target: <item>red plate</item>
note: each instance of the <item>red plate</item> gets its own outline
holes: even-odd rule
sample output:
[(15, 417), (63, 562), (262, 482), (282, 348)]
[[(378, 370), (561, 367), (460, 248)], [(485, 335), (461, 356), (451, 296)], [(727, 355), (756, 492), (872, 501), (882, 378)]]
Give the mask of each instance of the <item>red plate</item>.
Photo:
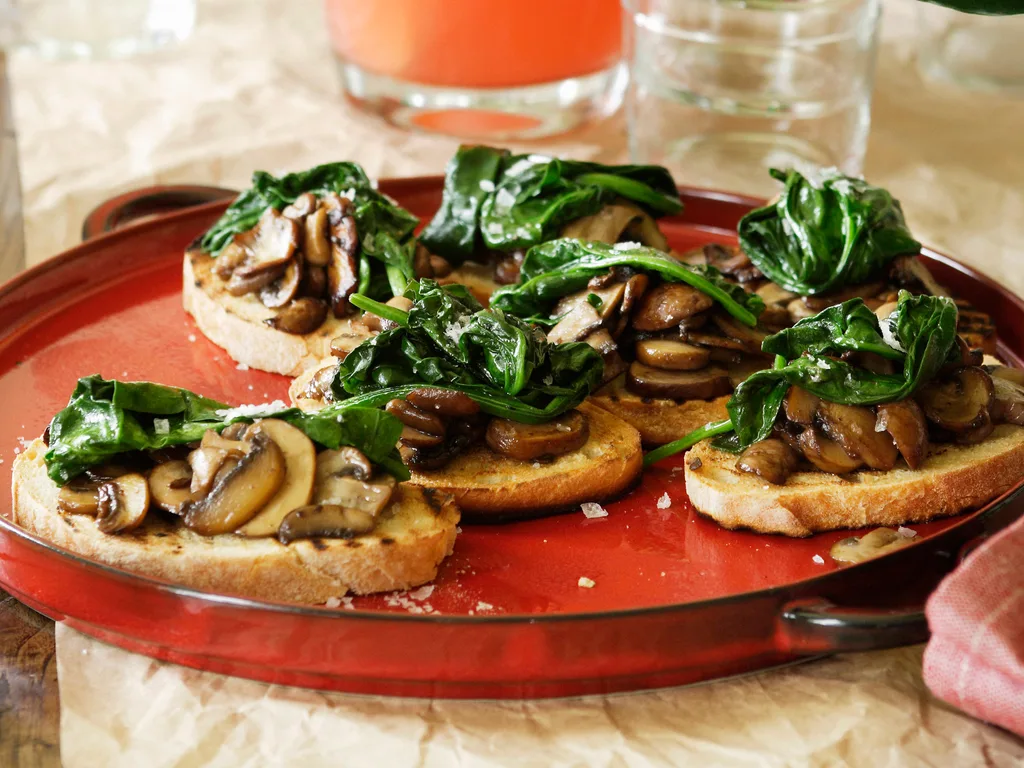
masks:
[[(637, 490), (608, 507), (607, 518), (588, 520), (580, 512), (528, 522), (465, 528), (429, 596), (392, 595), (358, 598), (337, 609), (259, 602), (180, 588), (94, 563), (46, 543), (0, 517), (0, 583), (24, 603), (85, 633), (131, 650), (185, 665), (272, 682), (363, 693), (448, 697), (545, 697), (641, 689), (689, 683), (789, 662), (812, 654), (921, 641), (927, 632), (920, 606), (966, 543), (1012, 522), (1024, 509), (1022, 484), (975, 514), (917, 527), (918, 544), (865, 564), (839, 570), (828, 557), (831, 544), (848, 532), (829, 533), (802, 540), (727, 531), (697, 515), (687, 501), (678, 459), (651, 470)], [(77, 378), (91, 373), (183, 386), (235, 404), (286, 398), (287, 378), (237, 368), (227, 355), (202, 337), (180, 306), (181, 254), (186, 245), (221, 213), (223, 202), (168, 215), (96, 238), (26, 273), (0, 289), (0, 479), (5, 484), (20, 439), (40, 435), (51, 416), (65, 404)], [(1019, 360), (1024, 350), (1024, 303), (990, 280), (930, 250), (927, 256), (937, 278), (991, 313), (1002, 333), (1001, 353)], [(662, 224), (675, 248), (684, 249), (711, 241), (735, 242), (735, 222), (756, 200), (684, 189), (685, 213)], [(381, 187), (422, 217), (431, 214), (439, 204), (441, 179), (436, 177), (383, 182)], [(149, 213), (136, 196), (107, 204), (91, 220), (90, 227), (118, 218), (128, 206)], [(592, 589), (579, 586), (581, 576), (596, 582)], [(657, 503), (666, 493), (672, 504), (663, 510)]]

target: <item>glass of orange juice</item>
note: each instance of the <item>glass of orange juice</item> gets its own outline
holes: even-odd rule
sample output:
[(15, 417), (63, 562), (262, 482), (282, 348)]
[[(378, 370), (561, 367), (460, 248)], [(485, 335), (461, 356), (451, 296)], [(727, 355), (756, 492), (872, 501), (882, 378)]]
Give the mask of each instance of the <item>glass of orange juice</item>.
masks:
[(627, 77), (621, 58), (623, 18), (619, 0), (325, 0), (326, 18), (345, 93), (350, 100), (398, 125), (467, 137), (496, 139), (537, 137), (569, 130), (588, 120), (611, 113), (620, 105)]

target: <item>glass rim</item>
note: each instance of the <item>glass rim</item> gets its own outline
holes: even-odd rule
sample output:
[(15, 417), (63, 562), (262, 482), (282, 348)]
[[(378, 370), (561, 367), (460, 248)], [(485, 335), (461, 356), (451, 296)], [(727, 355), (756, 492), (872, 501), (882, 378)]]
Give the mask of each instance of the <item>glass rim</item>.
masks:
[[(739, 10), (759, 10), (792, 12), (797, 11), (837, 9), (851, 5), (880, 7), (881, 0), (669, 0), (673, 4), (703, 2), (709, 5), (732, 6)], [(624, 9), (633, 12), (642, 12), (639, 6), (646, 0), (621, 0), (621, 4)]]

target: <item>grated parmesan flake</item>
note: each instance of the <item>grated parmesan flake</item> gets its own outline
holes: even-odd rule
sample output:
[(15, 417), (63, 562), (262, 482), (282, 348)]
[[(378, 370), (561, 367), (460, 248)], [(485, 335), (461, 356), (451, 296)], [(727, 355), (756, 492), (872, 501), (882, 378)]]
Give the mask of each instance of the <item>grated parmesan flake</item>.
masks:
[(589, 589), (594, 587), (596, 583), (595, 581), (585, 576), (581, 576), (578, 581), (578, 586), (583, 588), (587, 588)]
[(657, 502), (657, 508), (662, 510), (667, 509), (671, 506), (671, 499), (668, 493), (664, 492)]
[(332, 609), (339, 608), (342, 604), (342, 600), (337, 597), (329, 597), (325, 603), (325, 607)]
[(154, 418), (153, 423), (155, 433), (161, 435), (167, 435), (170, 431), (170, 427), (169, 420), (164, 418)]
[(431, 596), (434, 590), (434, 585), (426, 585), (409, 593), (409, 598), (413, 600), (426, 600)]
[(590, 502), (581, 504), (581, 508), (586, 518), (591, 519), (607, 517), (609, 512), (598, 503)]
[(897, 534), (902, 538), (907, 539), (911, 539), (917, 537), (917, 532), (912, 529), (903, 526), (899, 526), (897, 530)]
[(188, 338), (188, 341), (193, 343), (196, 342), (197, 338), (195, 334), (189, 334), (187, 338)]
[(815, 563), (820, 565), (825, 563), (825, 561), (821, 555), (817, 554), (815, 554), (812, 559)]
[(226, 420), (238, 418), (259, 418), (273, 415), (290, 407), (281, 400), (276, 400), (270, 403), (242, 405), (228, 409), (220, 409), (216, 411), (216, 415)]
[(619, 251), (627, 251), (635, 249), (642, 247), (641, 243), (629, 241), (630, 242), (621, 242), (617, 243), (613, 246), (614, 250)]
[(246, 364), (241, 362), (236, 365), (236, 369), (240, 371), (246, 371), (250, 370), (250, 367)]
[(481, 601), (479, 601), (476, 606), (475, 609), (477, 612), (494, 610), (494, 606), (488, 603)]
[(479, 187), (482, 191), (489, 192), (493, 191), (495, 188), (494, 182), (488, 179), (482, 179), (479, 183)]

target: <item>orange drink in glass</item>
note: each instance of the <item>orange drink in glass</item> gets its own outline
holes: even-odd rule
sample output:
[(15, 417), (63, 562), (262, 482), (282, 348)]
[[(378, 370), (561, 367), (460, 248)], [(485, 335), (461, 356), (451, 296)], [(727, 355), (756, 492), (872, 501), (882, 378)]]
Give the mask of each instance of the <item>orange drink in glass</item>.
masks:
[(529, 138), (567, 130), (590, 118), (610, 113), (620, 104), (626, 73), (621, 65), (622, 15), (619, 0), (325, 0), (327, 24), (346, 94), (350, 99), (398, 124), (457, 135), (493, 138)]

